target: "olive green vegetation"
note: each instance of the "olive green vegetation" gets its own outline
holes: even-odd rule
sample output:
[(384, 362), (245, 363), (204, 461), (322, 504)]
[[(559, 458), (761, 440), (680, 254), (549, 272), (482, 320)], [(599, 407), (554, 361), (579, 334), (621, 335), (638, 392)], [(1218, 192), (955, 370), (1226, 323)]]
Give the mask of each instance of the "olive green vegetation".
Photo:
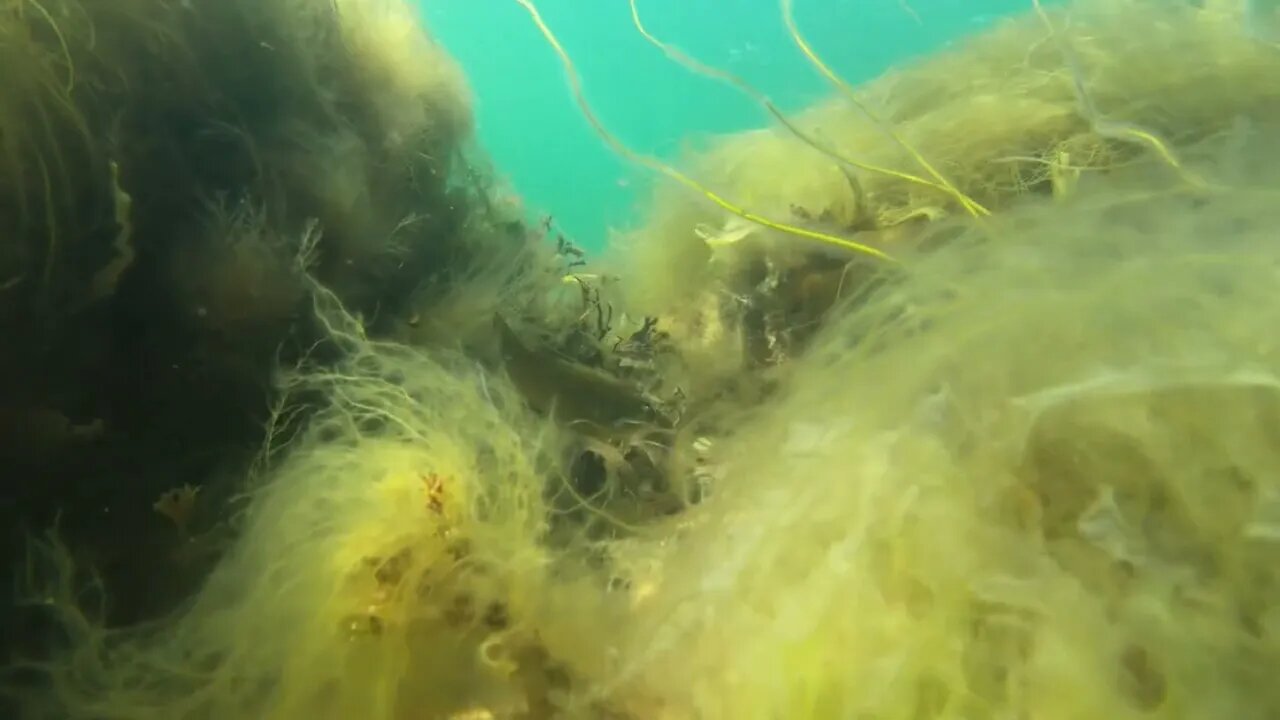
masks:
[[(200, 575), (170, 522), (151, 508), (164, 491), (187, 484), (201, 487), (201, 512), (211, 512), (243, 487), (243, 469), (258, 454), (275, 407), (277, 369), (334, 352), (310, 317), (306, 276), (324, 282), (374, 334), (393, 335), (413, 326), (441, 326), (432, 310), (464, 307), (485, 319), (539, 283), (539, 273), (558, 262), (503, 194), (471, 141), (470, 101), (462, 74), (425, 32), (410, 4), (380, 0), (183, 2), (178, 0), (2, 0), (0, 18), (0, 336), (0, 462), (12, 494), (2, 551), (13, 557), (23, 534), (59, 520), (66, 541), (119, 592), (110, 607), (112, 621), (132, 621), (167, 606)], [(453, 331), (435, 337), (441, 343), (472, 341)], [(500, 291), (477, 294), (479, 280)]]
[[(687, 68), (731, 82), (759, 99), (776, 127), (726, 138), (679, 169), (633, 153), (594, 118), (575, 67), (531, 1), (518, 0), (559, 55), (578, 103), (613, 149), (665, 177), (646, 223), (611, 257), (588, 263), (549, 227), (527, 229), (471, 162), (415, 174), (415, 164), (465, 146), (461, 105), (433, 94), (452, 82), (406, 70), (406, 47), (427, 48), (391, 3), (338, 2), (330, 12), (247, 4), (223, 30), (258, 30), (257, 78), (293, 46), (301, 99), (286, 133), (267, 121), (232, 135), (252, 145), (251, 195), (197, 192), (185, 216), (199, 241), (142, 243), (146, 185), (130, 185), (129, 163), (108, 157), (100, 211), (116, 219), (100, 268), (129, 265), (100, 301), (45, 305), (52, 320), (122, 303), (132, 283), (160, 277), (192, 347), (231, 349), (278, 321), (259, 368), (277, 370), (247, 451), (216, 456), (257, 461), (224, 485), (246, 493), (232, 527), (199, 515), (227, 513), (183, 486), (156, 505), (178, 525), (183, 557), (213, 545), (216, 559), (191, 598), (151, 624), (123, 625), (92, 601), (121, 598), (118, 582), (85, 583), (75, 543), (56, 533), (33, 545), (22, 594), (62, 629), (62, 651), (18, 664), (44, 691), (25, 694), (24, 714), (38, 720), (565, 718), (704, 720), (766, 718), (1271, 718), (1280, 708), (1269, 670), (1278, 664), (1280, 350), (1271, 333), (1280, 252), (1275, 245), (1280, 50), (1246, 31), (1247, 4), (1095, 0), (1028, 14), (857, 89), (830, 73), (782, 0), (780, 21), (836, 91), (831, 101), (789, 118), (745, 82), (689, 58), (648, 32), (633, 1), (637, 30)], [(392, 100), (421, 93), (436, 98), (424, 115)], [(74, 438), (112, 432), (111, 422), (62, 429)], [(229, 413), (209, 404), (190, 438)], [(51, 34), (40, 43), (54, 71), (61, 42)], [(158, 448), (141, 445), (152, 468), (169, 469)], [(70, 55), (89, 41), (60, 28)]]
[[(900, 67), (856, 90), (843, 89), (828, 100), (772, 128), (730, 136), (685, 163), (703, 182), (753, 210), (896, 255), (913, 252), (923, 229), (974, 215), (960, 196), (994, 212), (1034, 199), (1068, 199), (1080, 184), (1135, 163), (1162, 165), (1190, 197), (1232, 189), (1188, 170), (1184, 156), (1202, 142), (1270, 122), (1280, 105), (1273, 79), (1280, 68), (1276, 47), (1250, 34), (1249, 4), (1228, 1), (1206, 5), (1133, 0), (1119, 3), (1075, 2), (1066, 7), (1038, 7), (918, 63)], [(832, 243), (813, 242), (726, 213), (676, 188), (658, 187), (648, 220), (617, 245), (612, 263), (635, 271), (622, 289), (633, 309), (669, 318), (664, 328), (695, 346), (705, 341), (709, 363), (736, 368), (743, 362), (768, 364), (771, 351), (784, 356), (792, 338), (800, 342), (814, 315), (804, 307), (826, 307), (824, 298), (863, 287), (851, 274), (882, 274), (884, 268)], [(753, 328), (742, 327), (743, 297), (775, 304)], [(920, 182), (918, 156), (924, 158), (960, 195)], [(740, 347), (767, 349), (729, 363), (724, 358)], [(706, 289), (708, 273), (722, 277), (728, 291)], [(697, 71), (715, 75), (718, 71), (684, 58)], [(706, 316), (729, 319), (708, 325)], [(821, 138), (818, 150), (806, 138)], [(742, 331), (757, 341), (739, 341)]]

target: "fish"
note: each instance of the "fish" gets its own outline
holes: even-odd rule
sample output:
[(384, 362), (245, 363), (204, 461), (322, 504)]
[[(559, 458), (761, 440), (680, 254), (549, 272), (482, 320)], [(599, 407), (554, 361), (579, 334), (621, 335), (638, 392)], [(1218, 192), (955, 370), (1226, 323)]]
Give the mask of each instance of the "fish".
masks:
[(508, 375), (532, 410), (550, 415), (559, 421), (594, 435), (611, 436), (629, 423), (651, 422), (663, 427), (666, 423), (657, 402), (632, 383), (601, 370), (568, 359), (552, 350), (535, 348), (520, 338), (501, 314), (496, 314), (494, 321), (500, 342), (501, 351)]

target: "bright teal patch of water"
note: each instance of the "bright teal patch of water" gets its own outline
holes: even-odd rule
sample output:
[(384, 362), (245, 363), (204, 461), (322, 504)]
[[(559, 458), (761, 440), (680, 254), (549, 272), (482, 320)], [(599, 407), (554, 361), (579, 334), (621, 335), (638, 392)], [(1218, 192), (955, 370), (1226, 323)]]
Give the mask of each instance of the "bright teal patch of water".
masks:
[[(512, 0), (425, 0), (423, 9), (429, 26), (463, 66), (475, 97), (480, 141), (532, 213), (553, 215), (559, 227), (585, 249), (603, 248), (613, 231), (628, 228), (642, 215), (652, 177), (615, 156), (590, 129), (571, 98), (560, 64), (521, 6)], [(539, 0), (538, 7), (577, 65), (590, 103), (608, 128), (637, 151), (669, 159), (678, 156), (684, 146), (710, 134), (758, 127), (769, 122), (754, 103), (732, 88), (697, 75), (672, 62), (639, 35), (632, 24), (627, 0)], [(794, 0), (796, 20), (816, 51), (849, 82), (862, 82), (905, 60), (928, 52), (1010, 13), (1029, 9), (1030, 0)], [(795, 110), (826, 96), (832, 89), (805, 60), (786, 33), (778, 0), (637, 0), (646, 25), (657, 36), (705, 62), (734, 71), (765, 91), (785, 110)]]

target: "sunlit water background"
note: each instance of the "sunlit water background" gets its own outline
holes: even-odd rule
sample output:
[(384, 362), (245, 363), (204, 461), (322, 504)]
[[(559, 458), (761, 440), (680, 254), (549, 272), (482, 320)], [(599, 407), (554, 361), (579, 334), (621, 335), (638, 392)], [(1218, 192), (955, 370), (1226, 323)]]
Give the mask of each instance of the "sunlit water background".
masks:
[[(614, 155), (588, 127), (567, 89), (561, 65), (526, 13), (514, 0), (438, 0), (422, 4), (427, 23), (464, 67), (475, 98), (480, 143), (532, 213), (552, 215), (562, 231), (584, 248), (599, 249), (616, 233), (636, 223), (653, 178)], [(539, 0), (538, 7), (580, 69), (588, 99), (604, 123), (633, 149), (668, 159), (710, 134), (747, 129), (768, 123), (756, 104), (731, 87), (687, 71), (644, 40), (633, 25), (627, 0)], [(935, 50), (1002, 17), (1029, 9), (1032, 0), (794, 0), (794, 14), (802, 32), (827, 63), (852, 83), (867, 80), (898, 64)], [(766, 92), (785, 111), (795, 111), (827, 95), (832, 88), (806, 61), (784, 29), (779, 0), (637, 0), (642, 18), (652, 33), (702, 61), (733, 71)]]

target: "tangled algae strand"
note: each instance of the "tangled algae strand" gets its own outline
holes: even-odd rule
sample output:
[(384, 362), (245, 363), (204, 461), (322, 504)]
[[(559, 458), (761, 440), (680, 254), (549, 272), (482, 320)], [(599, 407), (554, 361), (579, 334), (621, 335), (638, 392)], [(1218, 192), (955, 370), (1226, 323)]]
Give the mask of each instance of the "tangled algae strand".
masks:
[[(1268, 239), (1278, 218), (1274, 202), (1259, 194), (1212, 195), (1193, 207), (1175, 195), (1144, 192), (1163, 181), (1150, 168), (1131, 184), (1100, 184), (1067, 203), (1035, 204), (997, 216), (998, 242), (974, 228), (910, 265), (911, 271), (831, 318), (770, 402), (743, 415), (706, 460), (717, 478), (712, 495), (681, 517), (664, 544), (626, 550), (646, 588), (630, 618), (609, 639), (623, 661), (598, 687), (601, 694), (626, 699), (635, 718), (666, 710), (672, 717), (710, 719), (874, 717), (885, 720), (988, 717), (1081, 718), (1272, 717), (1280, 708), (1271, 670), (1280, 662), (1280, 547), (1274, 542), (1280, 492), (1280, 346), (1271, 330), (1280, 252)], [(1264, 186), (1273, 171), (1236, 182)]]
[(885, 260), (893, 260), (885, 251), (846, 238), (779, 222), (761, 216), (721, 196), (697, 181), (673, 167), (654, 158), (639, 154), (629, 148), (604, 127), (586, 101), (578, 74), (571, 59), (531, 0), (516, 0), (530, 15), (539, 30), (556, 53), (564, 68), (577, 104), (595, 132), (620, 156), (656, 172), (700, 194), (722, 209), (747, 221), (791, 235), (805, 238)]

